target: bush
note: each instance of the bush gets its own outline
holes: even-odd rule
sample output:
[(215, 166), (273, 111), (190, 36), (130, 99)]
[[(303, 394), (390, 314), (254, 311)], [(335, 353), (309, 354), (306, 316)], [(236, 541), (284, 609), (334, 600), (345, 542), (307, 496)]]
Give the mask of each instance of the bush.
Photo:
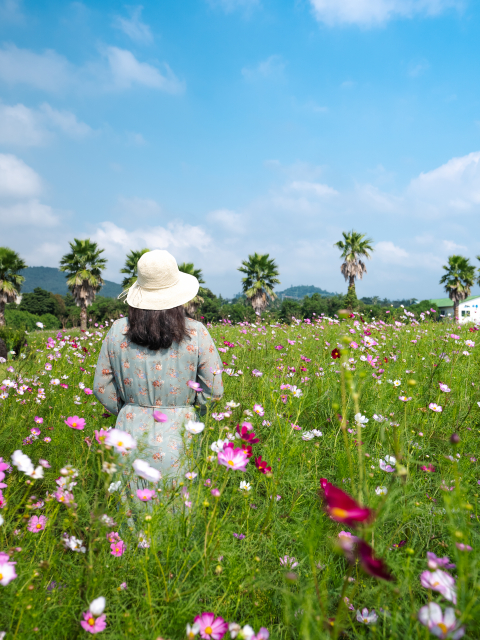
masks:
[(20, 329), (16, 329), (6, 326), (0, 326), (0, 338), (5, 342), (8, 352), (15, 351), (15, 356), (18, 356), (27, 346), (27, 340), (24, 332)]

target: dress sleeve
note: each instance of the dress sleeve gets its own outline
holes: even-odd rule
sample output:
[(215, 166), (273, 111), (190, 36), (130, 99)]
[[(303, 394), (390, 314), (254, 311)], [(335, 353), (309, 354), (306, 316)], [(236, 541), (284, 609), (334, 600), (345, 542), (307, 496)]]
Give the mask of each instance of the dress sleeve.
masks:
[(124, 404), (119, 392), (118, 386), (115, 379), (114, 370), (110, 359), (109, 352), (110, 335), (107, 335), (102, 345), (96, 368), (94, 380), (94, 393), (96, 397), (107, 410), (112, 414), (117, 415)]
[(222, 373), (213, 374), (214, 371), (220, 371), (222, 368), (222, 362), (214, 343), (207, 329), (201, 324), (197, 332), (198, 340), (198, 353), (197, 382), (202, 386), (202, 391), (197, 393), (196, 402), (203, 406), (210, 400), (219, 400), (223, 395)]

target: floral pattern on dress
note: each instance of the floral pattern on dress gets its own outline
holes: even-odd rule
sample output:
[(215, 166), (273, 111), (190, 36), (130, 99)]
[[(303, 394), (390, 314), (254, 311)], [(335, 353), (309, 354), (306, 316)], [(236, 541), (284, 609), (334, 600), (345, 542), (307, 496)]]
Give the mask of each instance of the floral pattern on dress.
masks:
[[(163, 477), (176, 476), (180, 473), (179, 458), (183, 450), (182, 435), (184, 421), (195, 418), (194, 405), (204, 405), (210, 400), (218, 400), (224, 395), (221, 374), (214, 375), (212, 371), (218, 371), (222, 364), (216, 348), (208, 331), (202, 324), (191, 319), (186, 320), (187, 333), (191, 336), (179, 343), (174, 343), (171, 348), (153, 351), (130, 342), (126, 336), (129, 321), (124, 317), (113, 324), (103, 343), (96, 368), (94, 383), (94, 394), (110, 413), (117, 415), (116, 428), (129, 432), (137, 441), (138, 448), (133, 453), (134, 457), (143, 459), (161, 471)], [(153, 412), (157, 409), (168, 416), (168, 422), (158, 423), (153, 420)], [(197, 381), (203, 390), (197, 393), (187, 385), (188, 381)]]

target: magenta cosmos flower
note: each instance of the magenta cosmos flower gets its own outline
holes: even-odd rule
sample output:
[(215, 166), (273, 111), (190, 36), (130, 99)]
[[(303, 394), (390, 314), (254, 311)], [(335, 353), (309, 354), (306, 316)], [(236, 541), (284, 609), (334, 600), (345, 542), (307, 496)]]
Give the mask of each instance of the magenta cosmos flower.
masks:
[(69, 417), (64, 421), (70, 428), (79, 430), (83, 430), (86, 424), (84, 419), (77, 416), (71, 416), (73, 417)]
[(151, 500), (155, 494), (155, 490), (145, 489), (140, 489), (136, 492), (138, 498), (143, 501), (146, 502)]
[(246, 464), (248, 463), (248, 457), (245, 453), (241, 448), (235, 448), (232, 446), (225, 446), (223, 450), (218, 453), (218, 462), (219, 464), (227, 467), (228, 469), (245, 471)]
[(102, 429), (99, 430), (95, 430), (95, 438), (99, 444), (103, 444), (105, 441), (109, 431)]
[(153, 417), (156, 422), (160, 422), (161, 423), (169, 421), (167, 415), (159, 411), (154, 411), (153, 413)]
[(43, 422), (43, 418), (36, 416), (34, 418), (34, 422), (38, 424), (42, 424)]
[(205, 640), (221, 640), (228, 629), (228, 625), (222, 617), (215, 618), (214, 614), (210, 612), (205, 612), (200, 615), (195, 617), (194, 622), (200, 626), (200, 636)]
[(438, 592), (447, 600), (456, 604), (457, 601), (455, 584), (455, 580), (451, 575), (440, 569), (433, 571), (424, 571), (420, 577), (421, 583), (424, 588), (431, 589)]
[(255, 413), (260, 416), (264, 416), (264, 408), (259, 404), (255, 404), (253, 408), (254, 413)]
[(88, 611), (82, 614), (84, 618), (80, 623), (84, 630), (92, 634), (95, 634), (103, 631), (106, 627), (106, 614), (103, 614), (96, 618), (93, 615), (90, 611)]
[(28, 530), (32, 532), (38, 532), (45, 529), (47, 518), (43, 516), (32, 516), (28, 523)]
[(124, 541), (121, 540), (114, 542), (110, 545), (111, 551), (111, 555), (118, 557), (122, 556), (125, 551), (125, 546)]
[(194, 381), (190, 380), (187, 382), (187, 386), (196, 391), (197, 392), (201, 392), (202, 390), (202, 388), (200, 384)]
[(0, 584), (3, 586), (7, 586), (11, 581), (17, 577), (15, 570), (15, 566), (16, 562), (11, 562), (8, 554), (0, 552)]
[(432, 402), (432, 403), (429, 404), (429, 407), (432, 411), (437, 412), (442, 412), (442, 406), (438, 405), (437, 404)]

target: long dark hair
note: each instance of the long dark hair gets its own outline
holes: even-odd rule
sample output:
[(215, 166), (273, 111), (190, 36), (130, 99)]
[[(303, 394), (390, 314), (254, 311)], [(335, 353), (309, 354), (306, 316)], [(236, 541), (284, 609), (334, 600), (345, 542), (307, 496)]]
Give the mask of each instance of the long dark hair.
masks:
[(186, 328), (185, 315), (183, 306), (179, 306), (168, 310), (150, 310), (140, 309), (129, 306), (128, 318), (129, 326), (127, 336), (130, 341), (140, 346), (143, 346), (155, 351), (161, 348), (170, 348), (173, 342), (180, 343), (183, 339), (190, 338)]

